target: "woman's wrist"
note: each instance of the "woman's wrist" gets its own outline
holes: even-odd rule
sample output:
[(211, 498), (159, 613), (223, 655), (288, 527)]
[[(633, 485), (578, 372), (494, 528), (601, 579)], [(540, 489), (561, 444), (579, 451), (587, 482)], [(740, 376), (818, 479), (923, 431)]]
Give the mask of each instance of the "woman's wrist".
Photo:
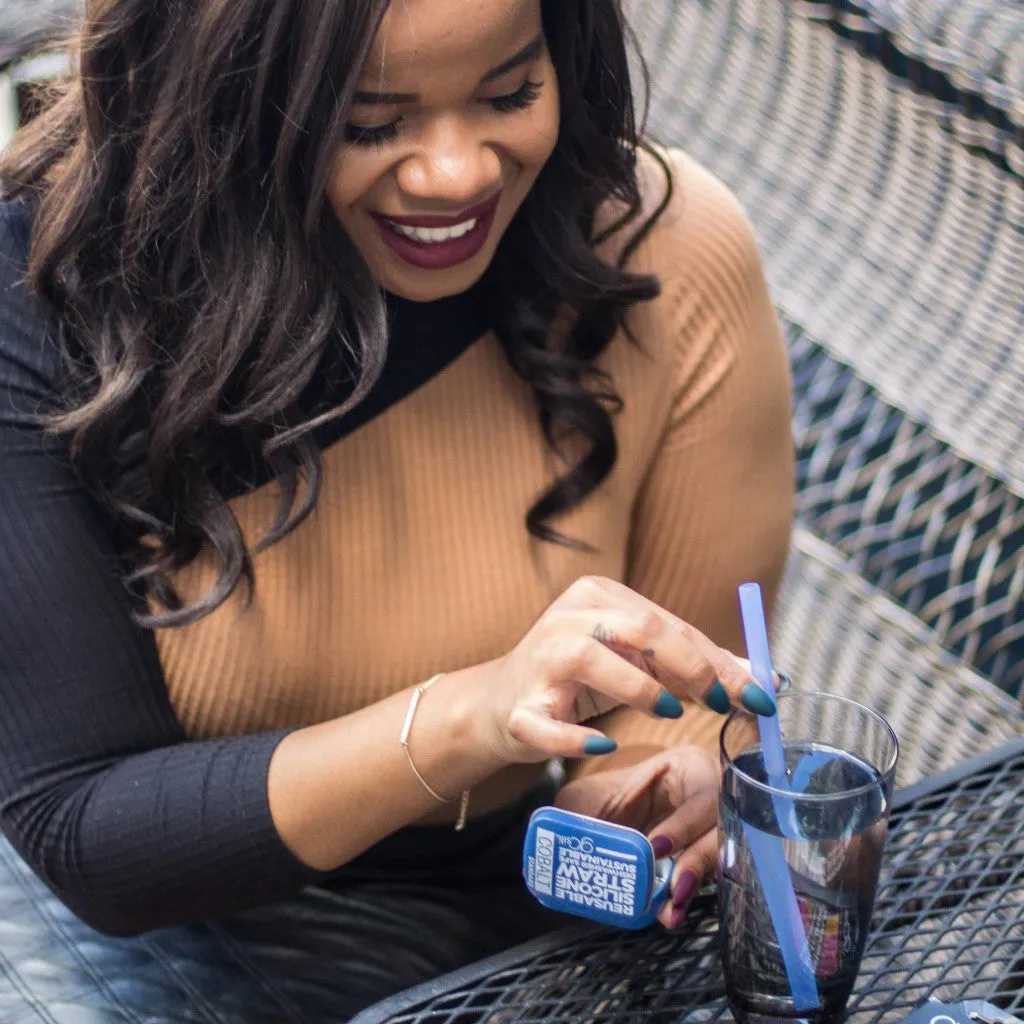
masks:
[[(417, 712), (418, 724), (414, 725), (410, 738), (410, 750), (428, 762), (436, 760), (446, 763), (437, 767), (459, 790), (471, 788), (512, 762), (503, 755), (492, 712), (493, 690), (487, 683), (493, 677), (497, 661), (448, 672), (423, 697)], [(428, 743), (433, 749), (433, 754), (426, 749)], [(458, 792), (452, 792), (451, 797), (458, 798)], [(424, 771), (417, 758), (417, 767)], [(417, 743), (417, 728), (420, 732)]]
[(349, 715), (291, 732), (279, 745), (269, 766), (268, 797), (272, 819), (283, 841), (302, 862), (318, 870), (332, 871), (388, 834), (421, 819), (449, 803), (456, 807), (463, 791), (472, 789), (505, 765), (489, 738), (487, 723), (494, 720), (487, 710), (488, 674), (485, 666), (448, 673), (420, 695), (403, 751), (402, 739), (415, 688), (408, 689)]

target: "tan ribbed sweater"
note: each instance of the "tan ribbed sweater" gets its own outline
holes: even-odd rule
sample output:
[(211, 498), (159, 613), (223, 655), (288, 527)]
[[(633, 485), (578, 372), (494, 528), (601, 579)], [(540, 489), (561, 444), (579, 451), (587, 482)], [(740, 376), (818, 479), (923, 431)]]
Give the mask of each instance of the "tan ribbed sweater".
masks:
[[(782, 570), (791, 522), (793, 473), (786, 357), (748, 221), (724, 186), (682, 153), (674, 152), (675, 197), (630, 266), (659, 275), (664, 290), (659, 300), (633, 308), (629, 323), (639, 346), (617, 336), (600, 359), (625, 403), (615, 422), (620, 452), (614, 471), (602, 489), (558, 523), (560, 529), (593, 545), (596, 555), (567, 550), (529, 538), (523, 515), (556, 473), (540, 432), (531, 392), (512, 372), (495, 337), (486, 334), (444, 371), (378, 417), (323, 452), (323, 492), (312, 516), (294, 534), (255, 557), (256, 591), (249, 609), (237, 597), (193, 627), (159, 632), (158, 645), (173, 705), (192, 738), (245, 733), (339, 717), (442, 671), (489, 660), (513, 647), (548, 604), (578, 576), (594, 573), (617, 578), (742, 654), (736, 597), (738, 582), (757, 578), (773, 593)], [(681, 723), (656, 721), (626, 709), (607, 716), (606, 727), (624, 746), (657, 746), (686, 737), (709, 743), (721, 720), (691, 707)], [(272, 483), (231, 503), (250, 542), (261, 535), (277, 509), (276, 487)], [(201, 559), (178, 577), (182, 594), (195, 597), (212, 580), (210, 565)], [(665, 189), (662, 171), (646, 158), (640, 170), (646, 206), (654, 207)], [(526, 783), (498, 780), (473, 800), (477, 813), (502, 801)]]

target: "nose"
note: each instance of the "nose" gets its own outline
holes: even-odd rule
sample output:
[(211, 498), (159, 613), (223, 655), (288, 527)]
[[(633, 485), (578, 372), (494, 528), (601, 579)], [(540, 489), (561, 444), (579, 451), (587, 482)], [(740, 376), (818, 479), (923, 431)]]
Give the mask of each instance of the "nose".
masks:
[(417, 150), (403, 161), (397, 173), (399, 187), (409, 197), (426, 207), (435, 208), (440, 212), (470, 206), (491, 196), (502, 183), (502, 162), (495, 149), (457, 118), (444, 118), (437, 121), (421, 138)]

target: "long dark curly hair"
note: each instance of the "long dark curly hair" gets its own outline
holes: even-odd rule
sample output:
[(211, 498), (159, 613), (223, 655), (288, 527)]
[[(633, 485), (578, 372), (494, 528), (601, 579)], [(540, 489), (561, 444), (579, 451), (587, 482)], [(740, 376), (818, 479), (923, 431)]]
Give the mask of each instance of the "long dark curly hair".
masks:
[[(216, 468), (225, 451), (247, 451), (278, 481), (280, 500), (275, 520), (254, 551), (276, 542), (298, 526), (316, 505), (321, 469), (313, 429), (360, 403), (381, 373), (388, 345), (385, 298), (325, 200), (326, 183), (342, 141), (357, 78), (390, 0), (87, 0), (73, 77), (47, 110), (23, 129), (0, 167), (4, 193), (27, 201), (36, 209), (29, 272), (36, 291), (62, 322), (66, 403), (49, 418), (49, 429), (66, 437), (80, 481), (116, 517), (127, 538), (131, 580), (161, 608), (139, 616), (149, 626), (193, 623), (223, 602), (242, 581), (253, 591), (252, 554), (218, 482)], [(566, 469), (525, 515), (531, 535), (575, 546), (551, 521), (584, 500), (609, 475), (618, 454), (612, 418), (621, 404), (611, 381), (595, 369), (594, 360), (622, 326), (629, 306), (658, 295), (658, 280), (622, 269), (667, 202), (672, 178), (662, 204), (641, 224), (637, 176), (638, 130), (630, 81), (626, 28), (619, 0), (543, 0), (543, 24), (560, 86), (562, 126), (556, 149), (504, 238), (488, 275), (495, 283), (491, 322), (513, 368), (533, 390), (544, 436)], [(313, 416), (298, 401), (329, 353), (347, 353), (356, 372), (345, 403)], [(206, 546), (219, 560), (218, 578), (202, 599), (184, 606), (171, 578)], [(637, 221), (616, 267), (595, 255), (597, 209), (611, 198), (625, 213), (604, 235)], [(583, 456), (568, 459), (566, 441), (584, 438)], [(572, 327), (554, 339), (555, 319)]]

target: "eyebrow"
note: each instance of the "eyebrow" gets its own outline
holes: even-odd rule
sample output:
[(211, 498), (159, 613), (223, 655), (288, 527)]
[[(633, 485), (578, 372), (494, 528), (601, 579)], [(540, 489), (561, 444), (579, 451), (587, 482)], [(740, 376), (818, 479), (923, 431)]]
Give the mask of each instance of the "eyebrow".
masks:
[[(538, 36), (512, 57), (484, 74), (479, 81), (481, 85), (501, 77), (511, 71), (537, 58), (543, 49), (544, 43), (543, 36)], [(420, 101), (420, 95), (416, 93), (355, 91), (353, 103), (357, 105), (392, 105), (414, 103)]]

